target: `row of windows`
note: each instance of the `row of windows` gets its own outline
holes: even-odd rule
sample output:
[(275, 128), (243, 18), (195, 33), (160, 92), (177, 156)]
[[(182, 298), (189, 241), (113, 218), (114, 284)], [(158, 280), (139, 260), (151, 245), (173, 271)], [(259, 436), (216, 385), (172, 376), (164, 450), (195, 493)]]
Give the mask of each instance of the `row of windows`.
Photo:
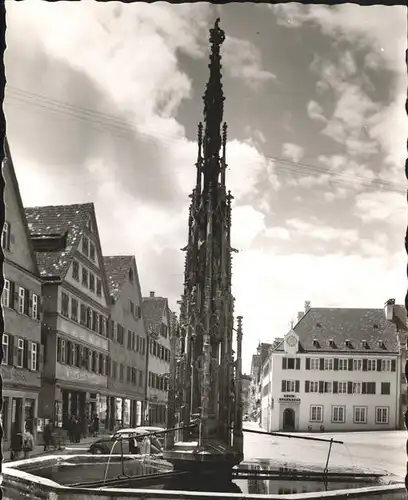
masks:
[(2, 364), (12, 366), (19, 368), (25, 368), (34, 371), (39, 371), (39, 343), (23, 338), (4, 333), (2, 336), (2, 345), (3, 355)]
[(167, 376), (157, 374), (149, 371), (149, 376), (148, 383), (150, 388), (166, 391), (168, 390), (168, 380)]
[(24, 288), (16, 285), (13, 281), (5, 278), (2, 299), (2, 306), (14, 309), (21, 314), (24, 314), (34, 319), (40, 319), (39, 305), (40, 301), (39, 296)]
[[(88, 270), (85, 266), (81, 266), (82, 267), (81, 280), (82, 285), (87, 288), (92, 292), (96, 293), (97, 296), (100, 297), (102, 296), (102, 283), (101, 279), (97, 278), (94, 273)], [(72, 274), (72, 278), (78, 282), (80, 281), (80, 266), (78, 262), (79, 261), (73, 260)]]
[[(143, 337), (130, 330), (127, 330), (127, 348), (134, 351), (144, 355), (146, 350), (146, 339)], [(117, 342), (121, 345), (125, 347), (125, 328), (120, 324), (111, 320), (111, 327), (108, 332), (108, 337)]]
[(102, 315), (98, 313), (84, 303), (79, 303), (78, 299), (71, 297), (66, 293), (62, 291), (61, 296), (61, 314), (66, 317), (74, 321), (78, 322), (82, 325), (106, 337), (108, 328), (108, 320)]
[[(331, 411), (331, 421), (334, 423), (346, 423), (346, 406), (332, 406)], [(365, 406), (353, 406), (353, 423), (367, 423), (368, 413), (368, 408)], [(375, 407), (375, 424), (389, 424), (389, 407)], [(310, 410), (310, 422), (319, 423), (323, 423), (324, 411), (324, 406), (320, 405), (311, 405)]]
[(166, 362), (170, 362), (170, 350), (160, 344), (156, 341), (152, 339), (150, 342), (150, 354)]
[[(340, 381), (326, 382), (328, 381), (305, 381), (305, 393), (322, 393), (345, 394), (376, 394), (376, 382), (362, 382)], [(281, 386), (281, 391), (285, 393), (300, 393), (300, 380), (283, 380)], [(380, 395), (390, 395), (391, 386), (389, 382), (380, 382)]]
[[(319, 357), (315, 358), (305, 358), (305, 370), (323, 370), (328, 371), (332, 370), (349, 371), (396, 371), (396, 360), (394, 359), (353, 358), (328, 358)], [(284, 357), (282, 360), (282, 369), (292, 369), (301, 370), (301, 358), (288, 358)]]
[(125, 380), (125, 369), (126, 371), (126, 381), (135, 385), (143, 386), (143, 371), (125, 365), (112, 360), (107, 356), (94, 350), (82, 346), (78, 344), (57, 336), (57, 362), (79, 368), (124, 382)]

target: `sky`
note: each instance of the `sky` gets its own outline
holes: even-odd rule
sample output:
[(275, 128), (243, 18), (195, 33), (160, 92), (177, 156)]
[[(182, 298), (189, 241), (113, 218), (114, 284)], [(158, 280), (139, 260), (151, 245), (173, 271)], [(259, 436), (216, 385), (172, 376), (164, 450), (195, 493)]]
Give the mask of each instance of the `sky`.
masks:
[(233, 291), (236, 299), (235, 314), (244, 316), (243, 367), (249, 372), (251, 357), (260, 341), (266, 342), (286, 334), (306, 300), (316, 307), (382, 307), (389, 297), (402, 303), (407, 289), (404, 244), (406, 213), (404, 166), (408, 128), (404, 105), (407, 87), (405, 59), (407, 20), (405, 7), (318, 6), (250, 4), (213, 5), (208, 3), (173, 5), (166, 3), (40, 2), (7, 2), (6, 100), (7, 133), (25, 206), (94, 202), (104, 255), (135, 254), (144, 296), (154, 289), (157, 295), (168, 297), (174, 311), (183, 289), (183, 249), (187, 238), (188, 197), (194, 185), (197, 150), (197, 124), (202, 118), (202, 97), (208, 77), (209, 31), (218, 15), (227, 37), (222, 48), (225, 101), (224, 116), (228, 124), (227, 185), (234, 195), (232, 244), (240, 252), (233, 257)]

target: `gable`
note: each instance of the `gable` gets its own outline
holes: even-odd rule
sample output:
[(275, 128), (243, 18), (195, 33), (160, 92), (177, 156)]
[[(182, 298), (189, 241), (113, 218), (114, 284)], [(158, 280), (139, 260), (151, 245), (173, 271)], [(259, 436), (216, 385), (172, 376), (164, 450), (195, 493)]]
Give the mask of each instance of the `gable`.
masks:
[(23, 205), (15, 172), (7, 141), (6, 139), (5, 144), (5, 150), (6, 156), (2, 166), (3, 177), (5, 182), (4, 196), (5, 208), (5, 220), (8, 225), (9, 231), (8, 241), (7, 245), (9, 249), (4, 251), (5, 259), (27, 270), (33, 274), (38, 276), (39, 273), (29, 233)]

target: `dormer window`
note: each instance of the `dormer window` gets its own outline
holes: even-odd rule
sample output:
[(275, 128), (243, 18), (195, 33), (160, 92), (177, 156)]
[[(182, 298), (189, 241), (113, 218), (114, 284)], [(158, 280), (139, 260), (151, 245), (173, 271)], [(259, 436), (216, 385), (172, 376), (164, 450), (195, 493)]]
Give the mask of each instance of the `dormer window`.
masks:
[(367, 341), (366, 340), (362, 340), (361, 343), (362, 347), (366, 349), (369, 349), (369, 345)]
[(334, 343), (334, 339), (329, 339), (328, 344), (329, 342), (329, 347), (335, 348), (336, 346), (335, 341)]
[(375, 323), (373, 326), (374, 329), (378, 329), (379, 328), (378, 324)]
[(318, 322), (316, 323), (316, 327), (321, 328), (321, 324), (322, 323)]
[(386, 346), (384, 341), (383, 340), (379, 340), (377, 344), (378, 346), (378, 348), (382, 349), (386, 349)]
[(350, 339), (346, 339), (345, 342), (345, 347), (350, 348), (352, 348), (352, 345), (350, 341), (348, 340)]
[(320, 345), (319, 341), (315, 338), (313, 340), (313, 346), (319, 348), (320, 346)]

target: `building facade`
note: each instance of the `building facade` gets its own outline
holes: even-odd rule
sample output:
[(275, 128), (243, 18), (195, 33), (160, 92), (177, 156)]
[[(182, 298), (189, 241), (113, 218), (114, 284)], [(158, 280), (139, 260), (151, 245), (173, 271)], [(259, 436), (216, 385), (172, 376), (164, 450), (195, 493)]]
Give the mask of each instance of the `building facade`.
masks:
[(166, 425), (167, 419), (167, 410), (170, 366), (172, 325), (174, 324), (174, 317), (170, 309), (166, 298), (156, 296), (154, 291), (151, 291), (149, 297), (143, 298), (143, 314), (146, 324), (149, 342), (147, 381), (147, 395), (146, 418), (147, 422), (151, 425)]
[(110, 395), (107, 409), (109, 426), (111, 430), (118, 427), (135, 427), (141, 425), (144, 420), (144, 411), (146, 394), (147, 344), (146, 330), (142, 313), (142, 297), (136, 261), (134, 256), (110, 256), (103, 259), (108, 282), (112, 304), (111, 308), (109, 348), (110, 366), (108, 370), (108, 391)]
[(24, 210), (9, 148), (6, 140), (5, 145), (6, 157), (3, 163), (3, 176), (5, 183), (4, 195), (5, 207), (5, 222), (2, 233), (1, 240), (4, 256), (3, 272), (4, 276), (4, 285), (2, 297), (4, 320), (4, 332), (2, 336), (2, 360), (1, 371), (3, 384), (2, 391), (2, 422), (4, 446), (8, 447), (13, 433), (22, 432), (26, 423), (36, 439), (37, 431), (41, 431), (38, 420), (38, 405), (41, 386), (42, 355), (41, 336), (41, 282), (35, 256), (31, 242)]
[(250, 375), (244, 374), (243, 373), (241, 377), (242, 391), (242, 404), (243, 416), (247, 418), (248, 416), (249, 418), (250, 408), (250, 391), (251, 379)]
[(75, 415), (80, 419), (83, 435), (87, 435), (94, 415), (100, 416), (101, 431), (106, 423), (108, 396), (109, 336), (109, 292), (105, 274), (96, 218), (93, 203), (77, 205), (37, 207), (25, 210), (43, 285), (43, 313), (42, 342), (44, 349), (44, 365), (42, 375), (42, 389), (39, 400), (39, 417), (53, 420), (56, 427), (67, 428), (70, 416)]
[(264, 407), (262, 425), (269, 431), (293, 431), (312, 432), (317, 431), (386, 430), (399, 428), (399, 407), (402, 371), (396, 327), (391, 321), (387, 321), (383, 309), (345, 309), (309, 308), (278, 346), (273, 349), (263, 369), (263, 401)]

